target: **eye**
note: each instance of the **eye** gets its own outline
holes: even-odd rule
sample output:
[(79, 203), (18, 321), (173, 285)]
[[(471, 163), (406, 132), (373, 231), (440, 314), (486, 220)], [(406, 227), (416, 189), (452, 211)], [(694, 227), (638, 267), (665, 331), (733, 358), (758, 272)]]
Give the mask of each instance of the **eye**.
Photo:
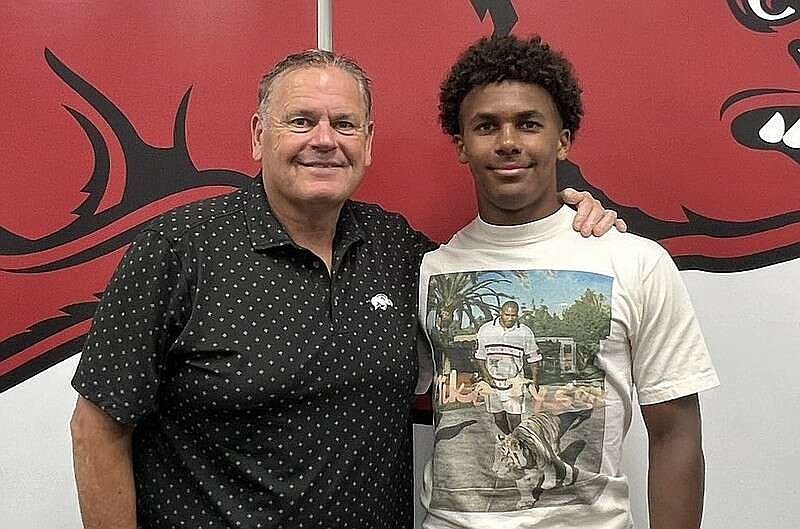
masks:
[(351, 135), (355, 133), (358, 128), (356, 124), (350, 121), (346, 120), (336, 120), (332, 125), (335, 130), (343, 134)]
[(489, 133), (495, 130), (496, 128), (495, 124), (491, 122), (480, 122), (474, 126), (474, 131), (478, 133)]
[(727, 0), (727, 4), (737, 21), (750, 30), (762, 33), (772, 33), (776, 31), (774, 28), (791, 24), (800, 18), (798, 11), (800, 4), (799, 0)]
[(527, 119), (519, 122), (518, 127), (522, 130), (537, 130), (542, 128), (542, 124), (537, 121), (531, 119)]
[(313, 120), (307, 117), (293, 117), (288, 122), (289, 126), (293, 131), (300, 132), (305, 132), (309, 131), (314, 128), (316, 124)]
[(747, 4), (754, 15), (764, 20), (772, 22), (779, 21), (789, 17), (796, 13), (796, 9), (788, 5), (786, 6), (784, 10), (779, 13), (774, 13), (766, 10), (763, 4), (763, 0), (747, 0)]

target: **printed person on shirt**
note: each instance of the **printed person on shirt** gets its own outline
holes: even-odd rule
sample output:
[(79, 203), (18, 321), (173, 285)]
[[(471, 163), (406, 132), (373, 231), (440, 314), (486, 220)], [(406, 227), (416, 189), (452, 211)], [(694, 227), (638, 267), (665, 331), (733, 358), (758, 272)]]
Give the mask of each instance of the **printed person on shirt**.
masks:
[(495, 422), (500, 430), (508, 436), (521, 422), (525, 401), (523, 389), (524, 385), (533, 384), (535, 390), (538, 377), (538, 363), (541, 359), (533, 332), (528, 326), (519, 321), (519, 304), (515, 301), (507, 301), (501, 306), (499, 316), (485, 323), (478, 330), (475, 357), (478, 361), (482, 380), (488, 383), (491, 389), (487, 392), (485, 403), (487, 411), (493, 414)]

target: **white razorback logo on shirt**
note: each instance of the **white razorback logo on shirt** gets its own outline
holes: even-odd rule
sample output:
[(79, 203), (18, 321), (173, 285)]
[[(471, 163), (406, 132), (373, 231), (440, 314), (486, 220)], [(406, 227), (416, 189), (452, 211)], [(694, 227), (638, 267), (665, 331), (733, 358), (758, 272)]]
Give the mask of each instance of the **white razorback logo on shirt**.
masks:
[(385, 310), (389, 307), (393, 307), (394, 306), (393, 302), (389, 299), (387, 295), (382, 293), (376, 295), (371, 298), (370, 302), (374, 310), (380, 309), (381, 310)]

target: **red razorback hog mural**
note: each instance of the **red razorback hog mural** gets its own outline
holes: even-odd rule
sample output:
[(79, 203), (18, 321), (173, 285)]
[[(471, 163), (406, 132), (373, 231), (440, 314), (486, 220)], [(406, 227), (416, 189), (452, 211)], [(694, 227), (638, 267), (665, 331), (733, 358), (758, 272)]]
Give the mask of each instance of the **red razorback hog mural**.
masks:
[[(629, 222), (632, 231), (662, 241), (682, 268), (724, 272), (752, 269), (800, 257), (800, 5), (797, 1), (639, 2), (594, 3), (546, 0), (435, 2), (414, 0), (377, 6), (367, 0), (336, 3), (337, 50), (355, 56), (375, 77), (376, 120), (375, 163), (363, 190), (369, 196), (390, 185), (399, 191), (385, 198), (397, 209), (406, 209), (418, 226), (443, 240), (475, 214), (474, 204), (465, 198), (472, 193), (467, 170), (457, 166), (451, 142), (436, 131), (438, 84), (460, 51), (475, 39), (490, 33), (539, 34), (573, 61), (584, 88), (586, 115), (568, 162), (560, 168), (560, 184), (590, 190)], [(360, 31), (368, 17), (370, 32)]]
[(0, 200), (0, 392), (79, 351), (96, 304), (112, 272), (139, 227), (162, 212), (187, 202), (229, 191), (251, 178), (259, 168), (250, 158), (249, 120), (256, 107), (259, 76), (285, 54), (316, 45), (316, 2), (309, 0), (222, 2), (48, 2), (21, 0), (0, 6), (4, 29), (1, 33), (3, 81), (0, 86), (5, 116), (2, 132), (2, 190)]
[[(467, 170), (457, 165), (452, 142), (437, 130), (437, 85), (461, 49), (479, 36), (494, 33), (539, 34), (569, 55), (584, 83), (587, 114), (569, 161), (561, 167), (562, 184), (590, 190), (620, 212), (634, 231), (662, 241), (683, 269), (736, 272), (800, 257), (799, 87), (797, 2), (745, 0), (607, 5), (546, 0), (449, 2), (348, 0), (335, 3), (334, 47), (362, 62), (375, 82), (375, 162), (357, 197), (406, 213), (412, 223), (436, 239), (443, 241), (475, 214)], [(285, 54), (315, 45), (316, 2), (309, 0), (168, 3), (160, 2), (47, 2), (21, 0), (0, 6), (4, 27), (2, 100), (7, 116), (2, 129), (4, 174), (0, 204), (0, 392), (78, 351), (100, 293), (138, 227), (173, 206), (230, 190), (254, 175), (258, 167), (249, 159), (248, 122), (256, 104), (256, 83), (262, 72)]]

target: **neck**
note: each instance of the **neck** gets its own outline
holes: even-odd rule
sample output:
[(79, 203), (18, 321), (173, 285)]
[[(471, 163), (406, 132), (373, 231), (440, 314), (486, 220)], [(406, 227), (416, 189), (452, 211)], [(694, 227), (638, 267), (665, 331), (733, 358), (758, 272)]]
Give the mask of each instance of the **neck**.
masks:
[(479, 214), (482, 220), (489, 224), (504, 226), (520, 225), (542, 219), (553, 214), (561, 207), (561, 203), (556, 195), (551, 199), (518, 209), (502, 209), (486, 203), (482, 204), (479, 200)]
[(325, 264), (329, 271), (331, 270), (333, 254), (333, 243), (339, 216), (344, 203), (332, 204), (310, 204), (296, 205), (267, 197), (273, 214), (280, 222), (291, 238), (297, 245), (310, 251), (320, 258)]

